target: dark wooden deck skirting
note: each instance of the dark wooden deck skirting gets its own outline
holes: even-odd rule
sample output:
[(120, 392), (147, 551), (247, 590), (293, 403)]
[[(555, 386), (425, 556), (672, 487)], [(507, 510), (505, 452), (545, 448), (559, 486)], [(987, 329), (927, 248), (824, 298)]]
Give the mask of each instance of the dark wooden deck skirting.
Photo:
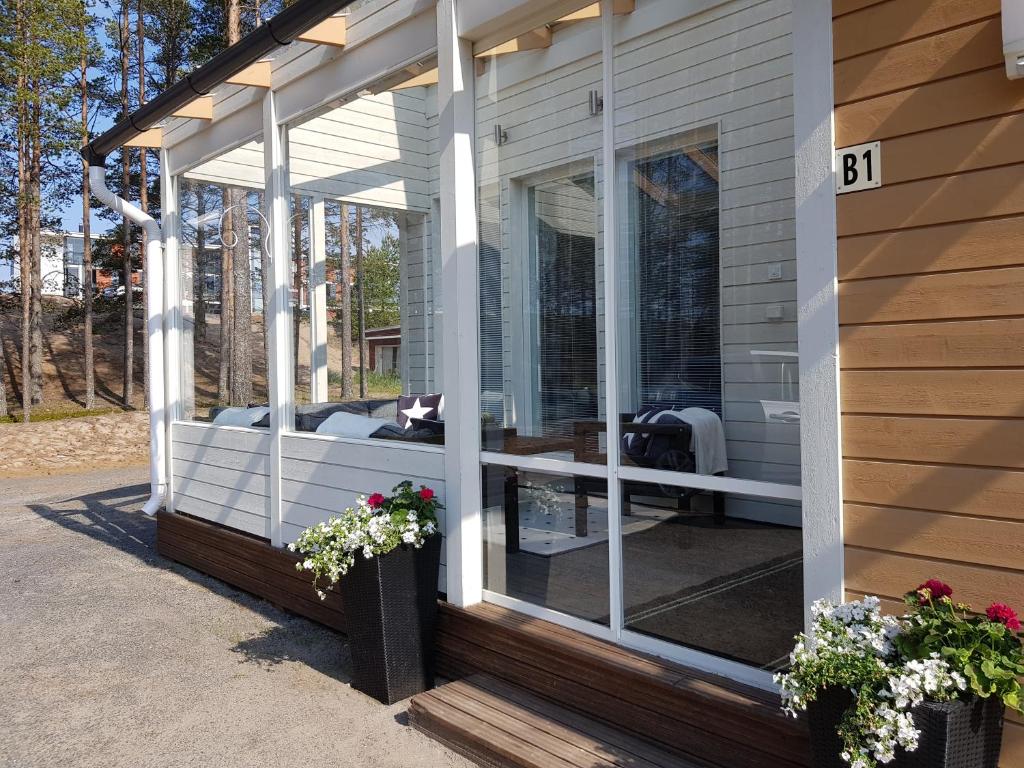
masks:
[[(574, 631), (487, 603), (464, 610), (442, 601), (438, 637), (439, 673), (453, 680), (482, 673), (646, 741), (686, 759), (726, 768), (805, 768), (810, 765), (806, 734), (800, 723), (782, 716), (774, 695), (616, 646)], [(163, 512), (158, 514), (158, 552), (280, 606), (343, 632), (345, 624), (340, 599), (335, 593), (321, 603), (305, 575), (295, 571), (296, 556), (270, 546), (268, 542), (197, 519)]]
[(190, 517), (161, 511), (157, 516), (157, 550), (159, 554), (203, 572), (250, 593), (266, 599), (277, 606), (316, 621), (339, 631), (345, 631), (344, 617), (340, 595), (331, 589), (326, 600), (321, 601), (313, 588), (309, 574), (296, 571), (297, 556), (288, 551), (272, 547), (266, 540)]

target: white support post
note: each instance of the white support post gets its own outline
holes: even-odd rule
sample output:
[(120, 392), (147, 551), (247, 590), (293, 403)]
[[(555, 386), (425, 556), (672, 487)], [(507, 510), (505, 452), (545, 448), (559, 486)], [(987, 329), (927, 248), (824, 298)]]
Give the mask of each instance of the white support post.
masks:
[(602, 128), (604, 289), (606, 397), (606, 431), (608, 482), (607, 486), (609, 546), (610, 627), (614, 637), (619, 638), (623, 629), (623, 563), (621, 529), (621, 497), (619, 473), (619, 392), (618, 377), (614, 375), (618, 368), (618, 314), (617, 247), (619, 239), (616, 205), (617, 197), (615, 139), (614, 29), (615, 21), (614, 0), (601, 0), (603, 92)]
[(282, 436), (294, 427), (294, 389), (290, 291), (291, 281), (288, 233), (290, 217), (286, 127), (278, 124), (274, 91), (268, 90), (264, 97), (263, 110), (266, 217), (269, 223), (269, 250), (271, 270), (271, 286), (269, 312), (269, 358), (267, 362), (270, 409), (271, 446), (268, 462), (270, 479), (270, 496), (268, 501), (269, 537), (273, 546), (283, 545), (281, 505), (281, 456)]
[(444, 359), (450, 370), (445, 371), (446, 431), (445, 476), (446, 480), (447, 600), (462, 607), (482, 601), (482, 544), (480, 442), (480, 416), (476, 186), (474, 147), (474, 63), (471, 43), (458, 37), (455, 0), (439, 0), (437, 7), (439, 81), (438, 91), (440, 148), (441, 232), (441, 294), (446, 318), (443, 329)]
[(802, 497), (805, 617), (809, 627), (811, 603), (818, 599), (842, 600), (844, 561), (842, 513), (842, 477), (839, 393), (837, 252), (834, 170), (834, 144), (831, 5), (817, 0), (796, 0), (793, 13), (796, 192), (796, 237), (801, 426)]
[(183, 417), (182, 382), (182, 351), (183, 315), (181, 303), (181, 271), (179, 242), (180, 232), (180, 216), (177, 178), (169, 171), (173, 167), (169, 149), (160, 149), (161, 198), (161, 226), (164, 243), (164, 356), (165, 396), (167, 412), (166, 427), (166, 468), (168, 480), (165, 502), (168, 511), (174, 512), (173, 473), (173, 423)]
[(325, 202), (322, 197), (317, 196), (312, 199), (310, 214), (310, 250), (309, 254), (310, 316), (311, 337), (310, 341), (311, 355), (310, 397), (312, 403), (325, 403), (329, 401), (328, 386), (328, 342), (326, 272), (326, 225)]

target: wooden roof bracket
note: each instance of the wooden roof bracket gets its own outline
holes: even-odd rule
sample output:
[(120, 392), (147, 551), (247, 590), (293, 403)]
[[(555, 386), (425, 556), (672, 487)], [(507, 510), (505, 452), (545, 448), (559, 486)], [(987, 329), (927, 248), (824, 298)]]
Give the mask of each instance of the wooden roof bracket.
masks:
[(271, 88), (272, 66), (272, 62), (268, 59), (256, 62), (235, 74), (225, 79), (225, 83), (243, 86), (248, 86), (262, 88)]
[(298, 35), (297, 39), (308, 43), (341, 47), (346, 46), (347, 34), (347, 16), (331, 16), (304, 32)]
[(124, 143), (123, 146), (129, 147), (158, 148), (162, 145), (162, 127), (153, 127), (135, 136)]
[(198, 97), (171, 113), (173, 117), (207, 120), (213, 120), (213, 97), (208, 95)]

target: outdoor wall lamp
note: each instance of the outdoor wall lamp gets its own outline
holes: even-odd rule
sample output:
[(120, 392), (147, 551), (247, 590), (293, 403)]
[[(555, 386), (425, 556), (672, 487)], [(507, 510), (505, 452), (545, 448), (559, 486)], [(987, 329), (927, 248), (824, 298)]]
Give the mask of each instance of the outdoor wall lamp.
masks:
[(502, 128), (501, 124), (495, 124), (494, 129), (494, 139), (497, 146), (501, 146), (508, 142), (509, 139), (508, 132)]
[(592, 89), (589, 93), (589, 110), (591, 116), (597, 116), (603, 112), (604, 103), (603, 102), (603, 98), (597, 89)]

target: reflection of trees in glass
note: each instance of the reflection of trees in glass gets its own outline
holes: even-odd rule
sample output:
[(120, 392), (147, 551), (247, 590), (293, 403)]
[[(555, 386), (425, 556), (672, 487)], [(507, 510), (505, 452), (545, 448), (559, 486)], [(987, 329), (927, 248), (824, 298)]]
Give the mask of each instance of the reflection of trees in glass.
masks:
[(400, 268), (400, 246), (398, 237), (388, 233), (379, 244), (368, 247), (364, 258), (363, 273), (367, 328), (380, 328), (398, 325), (400, 321), (399, 290)]
[(710, 144), (640, 160), (633, 165), (636, 288), (640, 388), (643, 401), (705, 407), (721, 413), (719, 237), (718, 182), (708, 168), (717, 162), (717, 144)]
[[(261, 196), (258, 192), (187, 179), (181, 186), (180, 196), (181, 220), (181, 243), (191, 263), (186, 266), (186, 272), (191, 272), (191, 280), (182, 286), (185, 300), (191, 299), (193, 306), (192, 338), (195, 367), (205, 381), (215, 381), (215, 391), (203, 392), (204, 398), (221, 404), (248, 405), (254, 396), (254, 352), (252, 348), (253, 292), (264, 283), (262, 257), (254, 248), (262, 249), (262, 239), (257, 243)], [(216, 338), (208, 338), (211, 325), (217, 329)]]
[(329, 201), (326, 208), (327, 280), (330, 287), (328, 302), (332, 317), (331, 322), (342, 341), (342, 398), (352, 397), (354, 388), (352, 349), (353, 341), (358, 345), (360, 396), (365, 397), (365, 372), (368, 362), (364, 330), (398, 325), (400, 321), (400, 244), (399, 213), (390, 209)]

